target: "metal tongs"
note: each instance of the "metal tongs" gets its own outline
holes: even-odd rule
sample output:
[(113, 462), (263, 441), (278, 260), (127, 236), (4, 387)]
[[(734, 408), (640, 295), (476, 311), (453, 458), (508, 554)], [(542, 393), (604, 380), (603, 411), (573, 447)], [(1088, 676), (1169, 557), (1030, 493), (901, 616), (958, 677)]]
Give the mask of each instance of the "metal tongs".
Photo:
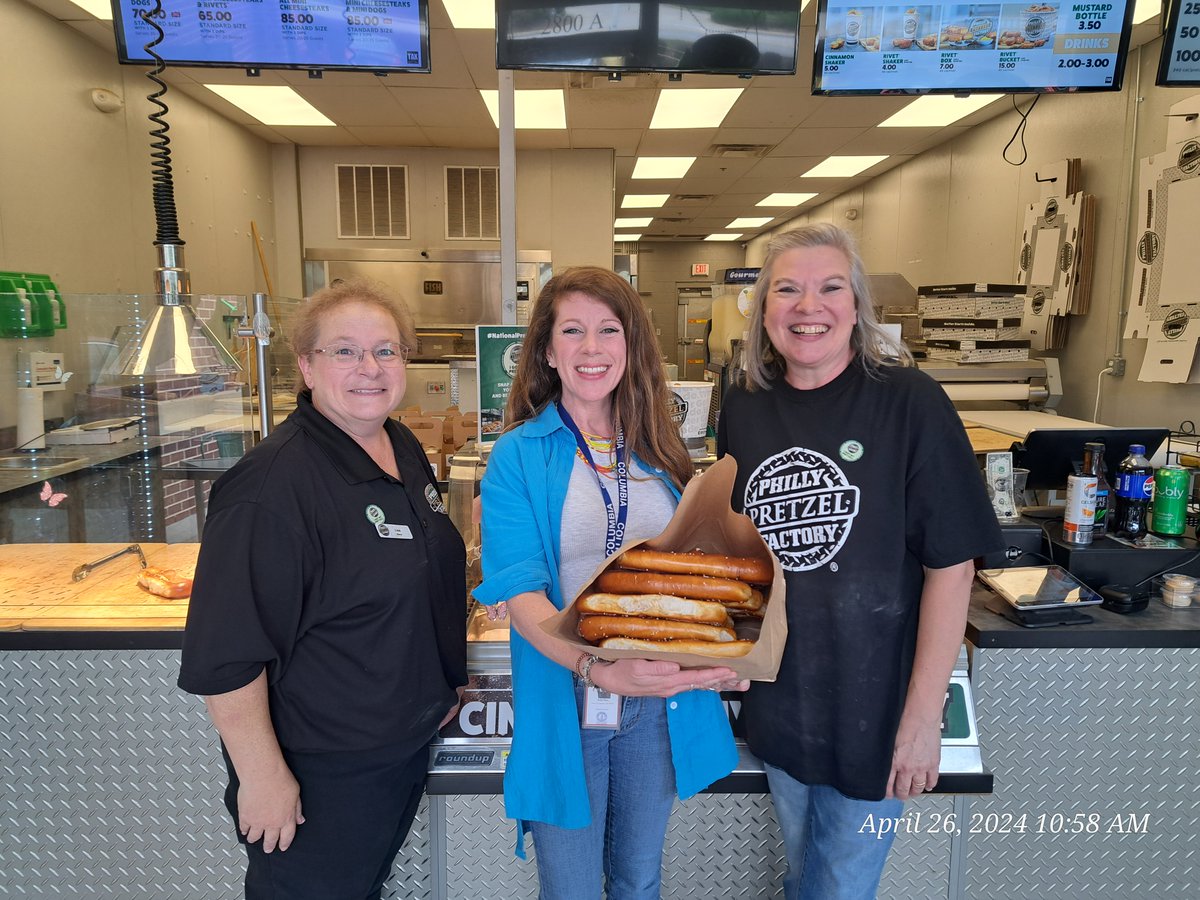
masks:
[(135, 543), (95, 561), (82, 564), (75, 568), (72, 574), (73, 582), (80, 582), (85, 578), (95, 569), (126, 554), (136, 553), (142, 568), (147, 568), (147, 562), (140, 545)]

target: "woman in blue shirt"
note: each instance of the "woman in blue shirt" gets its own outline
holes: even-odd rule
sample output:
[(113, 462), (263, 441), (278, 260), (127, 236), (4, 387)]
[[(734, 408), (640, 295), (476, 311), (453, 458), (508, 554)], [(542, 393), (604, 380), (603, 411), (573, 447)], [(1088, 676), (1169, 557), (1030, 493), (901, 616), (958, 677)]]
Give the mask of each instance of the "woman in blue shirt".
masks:
[(746, 688), (724, 667), (683, 670), (675, 663), (640, 659), (601, 661), (545, 633), (539, 624), (566, 606), (602, 561), (620, 548), (662, 532), (693, 469), (668, 410), (665, 377), (651, 323), (638, 294), (613, 271), (583, 266), (556, 275), (542, 290), (534, 309), (507, 406), (507, 431), (492, 449), (482, 486), (483, 582), (473, 593), (483, 604), (506, 604), (513, 623), (511, 645), (514, 682), (514, 739), (505, 774), (505, 810), (520, 823), (517, 854), (523, 856), (523, 832), (533, 834), (542, 900), (599, 898), (603, 878), (609, 899), (659, 897), (662, 849), (674, 796), (688, 798), (732, 771), (737, 755), (719, 690)]

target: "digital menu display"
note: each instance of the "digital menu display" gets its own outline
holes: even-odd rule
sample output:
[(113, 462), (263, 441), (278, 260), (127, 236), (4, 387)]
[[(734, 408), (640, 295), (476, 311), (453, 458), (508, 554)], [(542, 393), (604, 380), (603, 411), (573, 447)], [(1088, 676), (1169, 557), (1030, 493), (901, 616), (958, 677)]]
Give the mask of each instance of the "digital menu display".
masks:
[(563, 4), (549, 4), (535, 0), (496, 0), (497, 68), (543, 70), (653, 71), (743, 74), (795, 74), (800, 10), (797, 0), (594, 0)]
[[(429, 72), (428, 0), (182, 0), (164, 2), (155, 19), (166, 35), (153, 49), (167, 62), (175, 65), (250, 68), (283, 68)], [(143, 48), (158, 36), (137, 12), (154, 10), (155, 0), (112, 0), (119, 60), (127, 64), (153, 64), (153, 57)]]
[(844, 0), (820, 0), (813, 91), (818, 94), (940, 93), (1112, 90), (1120, 89), (1129, 38), (1133, 1), (1070, 2), (961, 3), (865, 6)]
[(1195, 0), (1173, 0), (1167, 18), (1156, 84), (1163, 86), (1200, 87), (1200, 3)]

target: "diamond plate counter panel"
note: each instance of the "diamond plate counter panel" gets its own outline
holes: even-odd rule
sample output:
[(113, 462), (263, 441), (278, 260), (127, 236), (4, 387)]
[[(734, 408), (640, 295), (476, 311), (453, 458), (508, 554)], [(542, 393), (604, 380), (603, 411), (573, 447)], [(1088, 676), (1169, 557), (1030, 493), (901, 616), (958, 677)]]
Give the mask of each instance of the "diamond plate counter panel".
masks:
[(995, 777), (995, 794), (973, 800), (972, 813), (980, 818), (967, 822), (982, 832), (968, 835), (967, 894), (997, 900), (1026, 900), (1035, 884), (1037, 896), (1066, 900), (1125, 900), (1137, 898), (1200, 898), (1194, 842), (1200, 833), (1200, 789), (1197, 764), (1197, 739), (1200, 734), (1200, 649), (975, 649), (974, 684), (982, 746)]
[[(204, 900), (240, 897), (246, 860), (221, 801), (225, 775), (216, 737), (204, 713), (202, 702), (177, 690), (178, 651), (13, 651), (0, 653), (0, 779), (0, 897), (87, 897), (93, 900), (161, 900), (165, 897)], [(429, 897), (430, 877), (427, 806), (424, 802), (408, 843), (399, 856), (384, 897)]]

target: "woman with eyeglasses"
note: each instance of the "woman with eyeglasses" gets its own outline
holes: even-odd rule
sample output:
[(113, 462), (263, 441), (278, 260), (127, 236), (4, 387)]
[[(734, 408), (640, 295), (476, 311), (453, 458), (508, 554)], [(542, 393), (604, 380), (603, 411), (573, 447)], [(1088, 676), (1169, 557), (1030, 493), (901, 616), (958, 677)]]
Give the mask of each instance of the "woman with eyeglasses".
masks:
[(426, 775), (429, 742), (458, 705), (456, 690), (465, 683), (465, 549), (447, 514), (425, 455), (413, 433), (388, 417), (404, 395), (406, 358), (416, 339), (408, 312), (367, 282), (350, 280), (318, 292), (307, 302), (293, 328), (292, 340), (303, 379), (294, 413), (213, 485), (184, 639), (179, 686), (203, 697), (220, 739), (229, 780), (224, 799), (248, 854), (246, 898), (377, 899), (417, 810)]

